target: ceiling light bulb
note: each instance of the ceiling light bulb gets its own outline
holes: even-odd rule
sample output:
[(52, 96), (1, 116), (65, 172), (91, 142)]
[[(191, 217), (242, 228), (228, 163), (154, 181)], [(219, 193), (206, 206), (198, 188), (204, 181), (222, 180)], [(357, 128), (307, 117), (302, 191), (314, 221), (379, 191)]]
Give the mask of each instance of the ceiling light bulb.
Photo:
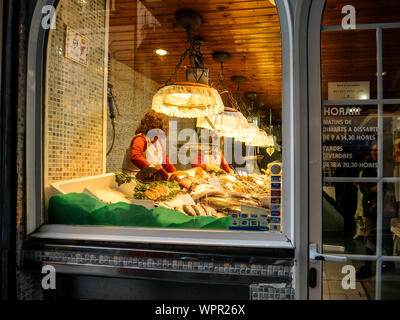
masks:
[(162, 49), (158, 49), (154, 52), (157, 52), (155, 53), (162, 56), (168, 54), (168, 52), (166, 50)]

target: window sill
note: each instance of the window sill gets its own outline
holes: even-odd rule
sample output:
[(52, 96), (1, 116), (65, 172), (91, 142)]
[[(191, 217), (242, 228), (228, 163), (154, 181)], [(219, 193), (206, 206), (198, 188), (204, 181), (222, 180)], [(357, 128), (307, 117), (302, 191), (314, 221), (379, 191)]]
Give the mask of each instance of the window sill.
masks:
[(283, 233), (273, 232), (228, 231), (167, 229), (149, 228), (118, 227), (100, 226), (87, 226), (53, 225), (49, 224), (41, 226), (37, 232), (31, 234), (31, 238), (63, 240), (100, 241), (139, 243), (167, 244), (217, 246), (236, 247), (271, 248), (275, 248), (294, 249), (293, 245)]

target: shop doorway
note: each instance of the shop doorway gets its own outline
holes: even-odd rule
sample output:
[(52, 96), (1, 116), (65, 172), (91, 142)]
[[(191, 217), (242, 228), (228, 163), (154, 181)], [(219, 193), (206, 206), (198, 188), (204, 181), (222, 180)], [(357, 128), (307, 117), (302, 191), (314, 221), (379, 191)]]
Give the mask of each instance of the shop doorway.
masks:
[[(333, 1), (327, 0), (325, 4), (313, 2), (309, 27), (309, 54), (310, 88), (314, 88), (310, 95), (310, 214), (309, 299), (362, 300), (399, 299), (400, 278), (399, 235), (399, 215), (400, 187), (398, 149), (400, 101), (400, 92), (397, 82), (399, 72), (398, 65), (400, 57), (398, 51), (400, 28), (399, 17), (400, 7), (397, 1)], [(320, 19), (314, 21), (313, 14)]]

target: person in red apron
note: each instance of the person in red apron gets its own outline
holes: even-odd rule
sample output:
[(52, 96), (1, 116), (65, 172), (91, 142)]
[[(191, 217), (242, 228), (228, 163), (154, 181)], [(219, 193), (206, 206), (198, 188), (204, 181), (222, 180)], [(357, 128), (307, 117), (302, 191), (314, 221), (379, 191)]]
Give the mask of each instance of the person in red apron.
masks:
[(210, 152), (198, 152), (192, 161), (192, 167), (200, 167), (204, 170), (209, 172), (222, 173), (228, 173), (232, 172), (231, 168), (224, 157), (219, 144), (219, 138), (215, 135), (212, 137), (210, 137), (210, 143), (212, 147), (211, 148)]
[(176, 171), (175, 167), (170, 161), (157, 135), (152, 141), (146, 135), (151, 129), (161, 129), (167, 136), (169, 127), (169, 117), (151, 110), (144, 117), (135, 133), (135, 135), (126, 151), (122, 166), (122, 171), (127, 174), (134, 176), (142, 169), (148, 167), (154, 167), (159, 169), (157, 173), (161, 174), (166, 180), (168, 177), (168, 173)]

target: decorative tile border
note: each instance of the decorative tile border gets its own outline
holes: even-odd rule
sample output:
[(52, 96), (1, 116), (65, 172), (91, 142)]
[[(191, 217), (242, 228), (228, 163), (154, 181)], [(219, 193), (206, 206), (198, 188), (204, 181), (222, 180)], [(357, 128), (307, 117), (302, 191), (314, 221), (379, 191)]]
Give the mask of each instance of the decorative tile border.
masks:
[(289, 286), (285, 287), (281, 287), (281, 285), (276, 286), (275, 284), (257, 284), (253, 285), (250, 285), (250, 299), (253, 300), (295, 300), (295, 289)]
[(263, 264), (229, 263), (223, 262), (184, 260), (166, 258), (150, 257), (141, 257), (117, 255), (85, 253), (80, 252), (52, 251), (30, 250), (25, 252), (25, 259), (30, 261), (41, 262), (51, 262), (73, 264), (115, 266), (128, 268), (149, 269), (153, 270), (209, 273), (268, 277), (278, 277), (288, 282), (291, 282), (291, 266), (287, 266)]

